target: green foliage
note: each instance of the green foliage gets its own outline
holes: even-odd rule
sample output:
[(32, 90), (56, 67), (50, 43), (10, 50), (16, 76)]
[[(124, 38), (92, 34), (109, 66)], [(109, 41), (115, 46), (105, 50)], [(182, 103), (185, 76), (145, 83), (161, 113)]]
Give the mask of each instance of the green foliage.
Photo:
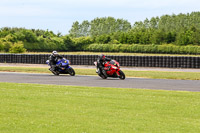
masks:
[(9, 52), (9, 50), (13, 44), (14, 43), (9, 42), (5, 41), (7, 42), (3, 42), (4, 51), (7, 52)]
[(23, 42), (25, 48), (29, 51), (47, 51), (56, 50), (54, 49), (61, 50), (59, 49), (66, 50), (62, 47), (64, 47), (64, 42), (60, 34), (56, 35), (51, 31), (47, 31), (36, 29), (38, 30), (32, 29), (32, 30), (21, 28), (9, 28), (5, 27), (0, 30), (0, 40), (1, 40), (4, 47), (4, 50), (2, 51), (8, 52), (11, 47), (14, 43), (18, 43), (19, 41)]
[(66, 50), (70, 50), (75, 49), (75, 47), (72, 39), (68, 36), (64, 36), (63, 38), (62, 36), (64, 43), (64, 45)]
[(120, 19), (116, 19), (112, 17), (105, 17), (101, 18), (96, 18), (91, 21), (90, 22), (86, 20), (79, 24), (79, 22), (77, 21), (73, 23), (72, 27), (69, 32), (71, 37), (75, 37), (92, 36), (94, 37), (106, 34), (110, 34), (111, 33), (120, 31), (125, 32), (126, 32), (131, 29), (131, 24), (126, 20)]
[(80, 37), (80, 26), (78, 21), (77, 21), (73, 23), (72, 27), (69, 32), (71, 37), (76, 38), (76, 37)]
[(124, 52), (141, 53), (155, 53), (172, 54), (200, 54), (200, 47), (198, 46), (177, 46), (172, 44), (156, 45), (147, 45), (131, 44), (133, 45), (127, 44), (92, 44), (83, 50), (97, 52)]
[(0, 39), (0, 51), (3, 51), (4, 50), (4, 46), (2, 41)]
[(106, 34), (104, 34), (99, 36), (98, 36), (94, 39), (96, 39), (95, 42), (101, 44), (105, 44), (110, 42), (111, 40), (110, 36)]
[(25, 37), (25, 39), (24, 37), (25, 41), (33, 43), (37, 41), (37, 37), (36, 36), (32, 31), (28, 30), (24, 30), (22, 31)]
[(13, 42), (11, 43), (16, 42), (17, 42), (17, 37), (15, 35), (11, 34), (8, 35), (2, 39), (4, 42)]
[[(193, 12), (191, 13), (174, 15), (176, 14), (168, 15), (164, 15), (160, 17), (153, 17), (150, 19), (146, 19), (142, 21), (135, 22), (132, 27), (130, 23), (126, 20), (121, 19), (117, 19), (110, 17), (96, 18), (90, 21), (84, 20), (81, 24), (77, 21), (73, 23), (72, 27), (69, 32), (69, 35), (62, 36), (61, 33), (55, 34), (51, 31), (47, 30), (33, 29), (17, 28), (13, 28), (5, 27), (0, 29), (0, 50), (3, 51), (8, 52), (14, 43), (23, 42), (24, 47), (27, 51), (44, 52), (44, 51), (49, 52), (53, 50), (64, 51), (83, 51), (81, 50), (101, 51), (130, 52), (153, 53), (180, 53), (195, 54), (199, 54), (198, 50), (200, 45), (200, 12)], [(137, 44), (139, 45), (132, 45)]]
[(13, 44), (9, 50), (10, 53), (22, 53), (26, 52), (26, 49), (24, 47), (22, 42), (17, 42), (19, 43), (14, 43), (14, 46)]
[(75, 50), (80, 51), (86, 46), (93, 43), (93, 41), (91, 37), (78, 37), (80, 38), (75, 38), (73, 39), (74, 49), (70, 49), (72, 50)]

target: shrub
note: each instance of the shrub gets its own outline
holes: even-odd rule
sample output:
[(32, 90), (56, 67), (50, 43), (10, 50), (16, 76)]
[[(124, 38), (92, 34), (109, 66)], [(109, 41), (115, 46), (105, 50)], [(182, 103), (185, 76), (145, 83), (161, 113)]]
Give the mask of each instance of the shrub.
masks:
[(3, 42), (4, 47), (4, 51), (7, 52), (9, 52), (9, 50), (13, 44), (10, 42)]
[(92, 44), (85, 48), (84, 50), (96, 52), (124, 52), (141, 53), (155, 53), (172, 54), (200, 54), (200, 46), (177, 46), (172, 44), (158, 45), (147, 45), (131, 44), (133, 45), (127, 44)]
[(21, 53), (26, 52), (26, 48), (25, 50), (24, 46), (22, 42), (17, 42), (19, 43), (16, 43), (12, 46), (11, 47), (9, 50), (10, 53)]
[(4, 46), (2, 41), (0, 41), (0, 51), (3, 51), (4, 50)]

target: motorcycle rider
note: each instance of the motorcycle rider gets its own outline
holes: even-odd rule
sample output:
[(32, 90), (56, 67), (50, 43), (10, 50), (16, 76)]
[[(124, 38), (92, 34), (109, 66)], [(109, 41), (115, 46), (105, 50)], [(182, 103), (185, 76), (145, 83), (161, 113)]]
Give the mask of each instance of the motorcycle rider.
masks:
[(56, 62), (57, 64), (58, 59), (62, 59), (63, 57), (60, 55), (59, 55), (57, 51), (53, 51), (49, 58), (49, 63), (51, 68), (48, 70), (53, 71), (55, 71), (56, 67)]
[(105, 72), (104, 65), (106, 61), (111, 61), (111, 59), (106, 57), (104, 54), (102, 54), (100, 55), (99, 56), (97, 60), (97, 70), (99, 67), (100, 70), (104, 75), (105, 76), (107, 77), (106, 70)]

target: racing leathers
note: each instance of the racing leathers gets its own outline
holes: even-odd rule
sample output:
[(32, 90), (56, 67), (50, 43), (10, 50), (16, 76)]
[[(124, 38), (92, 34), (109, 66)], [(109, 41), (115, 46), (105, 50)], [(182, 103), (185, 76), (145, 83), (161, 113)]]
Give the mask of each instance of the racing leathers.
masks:
[(106, 61), (111, 61), (111, 59), (106, 57), (104, 59), (100, 58), (97, 59), (97, 70), (99, 67), (100, 71), (100, 73), (101, 71), (103, 75), (107, 77), (106, 71), (104, 69), (104, 65)]
[(56, 69), (56, 64), (58, 60), (58, 59), (62, 59), (63, 57), (61, 55), (57, 55), (51, 54), (49, 58), (49, 62), (51, 69), (50, 67), (50, 71), (55, 71)]

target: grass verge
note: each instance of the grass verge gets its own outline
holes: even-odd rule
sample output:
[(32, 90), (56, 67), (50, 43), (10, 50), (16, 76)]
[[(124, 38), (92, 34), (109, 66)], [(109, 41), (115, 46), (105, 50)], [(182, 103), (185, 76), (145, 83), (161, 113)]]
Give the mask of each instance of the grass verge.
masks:
[[(126, 76), (129, 77), (149, 78), (156, 79), (174, 79), (191, 80), (200, 80), (200, 72), (175, 72), (157, 71), (139, 71), (127, 70), (123, 70)], [(0, 66), (0, 71), (15, 72), (20, 72), (37, 73), (52, 73), (47, 69), (49, 68), (31, 67), (15, 67), (9, 66), (3, 67), (5, 66)], [(98, 75), (95, 73), (95, 69), (87, 68), (89, 69), (77, 68), (76, 67), (75, 71), (77, 75)]]
[(121, 132), (170, 132), (195, 133), (200, 132), (200, 93), (198, 92), (164, 91), (152, 90), (128, 89), (112, 88), (88, 87), (65, 86), (32, 84), (10, 83), (0, 83), (0, 132), (8, 133), (46, 132), (114, 132), (112, 133)]

